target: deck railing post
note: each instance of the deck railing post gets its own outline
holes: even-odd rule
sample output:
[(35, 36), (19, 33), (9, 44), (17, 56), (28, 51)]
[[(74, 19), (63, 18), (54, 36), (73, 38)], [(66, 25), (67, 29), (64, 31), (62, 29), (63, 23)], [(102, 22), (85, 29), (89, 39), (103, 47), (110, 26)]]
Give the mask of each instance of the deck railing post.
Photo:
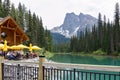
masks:
[(39, 78), (37, 79), (41, 80), (45, 80), (42, 78), (44, 78), (43, 69), (43, 65), (42, 65), (45, 60), (45, 56), (39, 56)]
[(0, 80), (3, 80), (3, 75), (2, 77), (3, 73), (2, 70), (3, 72), (2, 68), (3, 70), (2, 66), (2, 62), (4, 59), (4, 57), (2, 56), (0, 56)]
[(76, 80), (76, 77), (75, 73), (76, 73), (75, 69), (73, 70), (74, 74), (74, 80)]
[(20, 80), (20, 64), (18, 64), (17, 67), (17, 80)]

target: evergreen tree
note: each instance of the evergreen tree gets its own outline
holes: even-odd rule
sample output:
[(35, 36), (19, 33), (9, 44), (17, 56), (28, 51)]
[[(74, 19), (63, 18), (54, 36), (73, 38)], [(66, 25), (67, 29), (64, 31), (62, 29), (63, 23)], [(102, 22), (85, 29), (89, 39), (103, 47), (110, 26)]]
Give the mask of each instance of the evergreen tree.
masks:
[(46, 29), (45, 32), (45, 49), (49, 51), (53, 50), (52, 49), (52, 39), (50, 31)]
[(14, 4), (12, 4), (11, 7), (10, 14), (14, 19), (16, 22), (16, 10), (14, 6)]
[(4, 12), (3, 11), (4, 17), (5, 17), (9, 15), (10, 13), (10, 0), (4, 0), (3, 4), (3, 8)]
[(0, 0), (0, 4), (2, 4), (2, 0)]
[(108, 44), (107, 43), (107, 36), (108, 38), (107, 33), (107, 27), (106, 16), (104, 15), (103, 27), (102, 36), (102, 43), (103, 47), (102, 45), (102, 50), (106, 52), (106, 49), (108, 48), (106, 48)]
[(98, 40), (99, 48), (102, 48), (102, 22), (101, 13), (99, 13), (98, 20)]
[(3, 11), (4, 12), (2, 1), (3, 0), (0, 0), (0, 17), (4, 17)]
[(33, 31), (32, 25), (33, 27), (32, 20), (32, 15), (30, 10), (29, 9), (28, 16), (28, 24), (27, 33), (30, 39), (29, 42), (29, 44), (32, 43), (33, 39), (32, 33), (33, 35), (32, 29)]
[(119, 13), (120, 15), (119, 9), (119, 5), (120, 4), (116, 3), (115, 10), (115, 22), (114, 26), (115, 24), (114, 29), (115, 41), (114, 40), (115, 44), (115, 50), (118, 51), (119, 49), (120, 35), (119, 37), (120, 32), (120, 28), (119, 21), (120, 23), (119, 18), (120, 20)]
[(98, 50), (97, 49), (98, 45), (97, 40), (98, 42), (97, 35), (96, 26), (94, 25), (92, 29), (92, 34), (91, 32), (92, 36), (92, 41), (91, 39), (92, 47), (92, 51)]
[(110, 42), (110, 50), (112, 54), (114, 51), (114, 40), (112, 39), (114, 39), (113, 35), (114, 37), (113, 28), (113, 24), (111, 22), (111, 28), (110, 39), (111, 39)]
[(38, 37), (39, 41), (38, 42), (40, 47), (45, 47), (45, 37), (43, 25), (41, 17), (39, 21), (39, 26), (38, 31), (39, 29), (38, 33), (40, 35)]
[(37, 26), (38, 28), (37, 24), (37, 20), (36, 15), (37, 14), (33, 13), (33, 17), (32, 24), (33, 24), (32, 28), (33, 30), (32, 31), (32, 35), (34, 38), (33, 37), (33, 42), (31, 43), (37, 44), (36, 40), (37, 42)]
[(27, 10), (25, 13), (24, 24), (24, 28), (26, 33), (29, 28), (29, 12)]
[(24, 13), (25, 9), (24, 11), (22, 4), (21, 6), (21, 3), (19, 3), (18, 8), (18, 13), (17, 17), (18, 15), (18, 20), (17, 21), (20, 27), (24, 30)]
[(111, 26), (109, 21), (108, 20), (107, 26), (106, 39), (106, 43), (104, 44), (105, 48), (105, 50), (107, 53), (107, 54), (111, 53), (110, 45), (111, 39), (110, 32), (111, 34)]

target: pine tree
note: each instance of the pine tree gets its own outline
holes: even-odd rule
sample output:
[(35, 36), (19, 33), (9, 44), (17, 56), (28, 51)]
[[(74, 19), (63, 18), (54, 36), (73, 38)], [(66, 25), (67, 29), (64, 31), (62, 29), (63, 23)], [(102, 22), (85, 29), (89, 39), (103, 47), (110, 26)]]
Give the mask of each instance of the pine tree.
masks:
[(37, 44), (37, 20), (36, 15), (37, 14), (33, 13), (33, 18), (32, 22), (33, 26), (32, 27), (32, 36), (34, 37), (32, 42), (35, 44)]
[(110, 54), (111, 53), (110, 49), (111, 51), (110, 47), (111, 37), (110, 32), (111, 34), (111, 26), (109, 21), (108, 20), (107, 26), (106, 39), (106, 43), (104, 44), (106, 52), (108, 53), (106, 54)]
[(107, 33), (107, 27), (106, 16), (104, 15), (103, 27), (102, 38), (103, 36), (102, 42), (102, 46), (103, 44), (102, 49), (102, 50), (106, 52), (107, 46), (108, 45), (107, 42), (107, 36), (108, 38)]
[(17, 17), (18, 15), (18, 20), (17, 21), (20, 27), (24, 30), (24, 10), (22, 5), (20, 4), (22, 3), (19, 3), (18, 8), (18, 13)]
[(12, 4), (11, 7), (10, 14), (14, 19), (16, 22), (16, 10), (14, 6), (14, 4)]
[(101, 13), (99, 13), (98, 20), (98, 40), (99, 48), (102, 48), (102, 24)]
[(97, 48), (96, 50), (97, 46), (96, 43), (97, 45), (97, 40), (96, 36), (97, 36), (96, 30), (96, 26), (95, 25), (92, 27), (92, 31), (91, 36), (92, 34), (91, 39), (92, 37), (91, 44), (92, 42), (91, 46), (92, 44), (92, 50), (91, 48), (92, 51), (97, 50)]
[(45, 49), (49, 51), (53, 50), (52, 49), (52, 39), (50, 31), (46, 29), (45, 32)]
[(112, 54), (114, 51), (114, 40), (112, 39), (114, 39), (113, 35), (114, 37), (113, 28), (113, 24), (111, 22), (111, 28), (110, 39), (111, 39), (110, 42), (110, 50)]
[(39, 29), (38, 33), (39, 37), (38, 35), (39, 42), (38, 40), (39, 44), (40, 47), (45, 47), (45, 35), (43, 25), (41, 17), (39, 21), (39, 26), (38, 31)]
[(3, 17), (3, 8), (2, 1), (0, 0), (0, 17)]
[(33, 35), (32, 30), (33, 30), (32, 27), (33, 26), (32, 21), (32, 15), (30, 10), (29, 9), (28, 16), (28, 24), (27, 33), (29, 37), (30, 38), (29, 43), (32, 43), (33, 39), (32, 33)]
[(3, 8), (4, 12), (3, 11), (4, 17), (5, 17), (9, 15), (10, 13), (10, 0), (4, 0), (3, 4)]
[(115, 50), (118, 51), (119, 49), (120, 44), (119, 46), (120, 39), (120, 35), (119, 37), (120, 32), (120, 28), (119, 21), (120, 17), (119, 16), (120, 12), (119, 11), (119, 5), (120, 4), (116, 3), (115, 10), (115, 24), (114, 29), (115, 41), (114, 40), (115, 44)]
[(73, 37), (71, 37), (70, 40), (70, 50), (68, 51), (72, 52), (73, 50)]

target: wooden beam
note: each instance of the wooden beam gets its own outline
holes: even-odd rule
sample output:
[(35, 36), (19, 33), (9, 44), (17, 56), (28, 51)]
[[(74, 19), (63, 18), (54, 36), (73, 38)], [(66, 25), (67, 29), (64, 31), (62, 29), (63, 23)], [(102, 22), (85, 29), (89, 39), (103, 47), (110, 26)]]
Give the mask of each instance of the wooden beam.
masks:
[(15, 33), (17, 30), (17, 26), (15, 29)]
[(0, 42), (1, 40), (1, 24), (0, 26)]
[(4, 29), (15, 30), (15, 28), (5, 27), (1, 27)]
[(20, 43), (22, 43), (24, 35), (22, 35), (20, 41)]
[(9, 27), (10, 19), (8, 19), (7, 26), (8, 27)]
[(16, 45), (16, 31), (14, 31), (14, 45)]

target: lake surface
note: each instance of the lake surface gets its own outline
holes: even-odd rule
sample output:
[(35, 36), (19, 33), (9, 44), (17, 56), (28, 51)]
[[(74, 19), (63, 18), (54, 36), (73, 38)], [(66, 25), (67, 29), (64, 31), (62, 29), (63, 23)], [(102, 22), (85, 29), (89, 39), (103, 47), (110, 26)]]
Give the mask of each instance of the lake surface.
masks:
[(116, 66), (120, 66), (120, 58), (111, 57), (97, 56), (87, 56), (83, 55), (85, 56), (81, 55), (83, 56), (78, 55), (66, 54), (55, 54), (54, 56), (49, 59), (52, 60), (56, 62), (65, 63), (69, 63), (82, 64), (87, 64), (100, 65), (109, 65)]
[[(55, 54), (54, 56), (49, 59), (56, 62), (65, 63), (69, 63), (82, 64), (86, 64), (101, 65), (105, 65), (116, 66), (120, 66), (120, 58), (111, 57), (97, 56), (90, 56), (80, 55), (82, 56), (78, 55), (64, 54)], [(118, 72), (101, 71), (90, 70), (79, 70), (84, 73), (79, 73), (84, 75), (81, 76), (79, 75), (78, 74), (77, 79), (75, 76), (76, 80), (78, 80), (78, 76), (79, 78), (79, 80), (120, 80), (120, 75), (119, 75), (120, 73)], [(74, 73), (76, 74), (79, 72)], [(90, 71), (90, 73), (88, 72)], [(68, 76), (70, 76), (69, 74)], [(74, 80), (73, 78), (72, 80)]]

